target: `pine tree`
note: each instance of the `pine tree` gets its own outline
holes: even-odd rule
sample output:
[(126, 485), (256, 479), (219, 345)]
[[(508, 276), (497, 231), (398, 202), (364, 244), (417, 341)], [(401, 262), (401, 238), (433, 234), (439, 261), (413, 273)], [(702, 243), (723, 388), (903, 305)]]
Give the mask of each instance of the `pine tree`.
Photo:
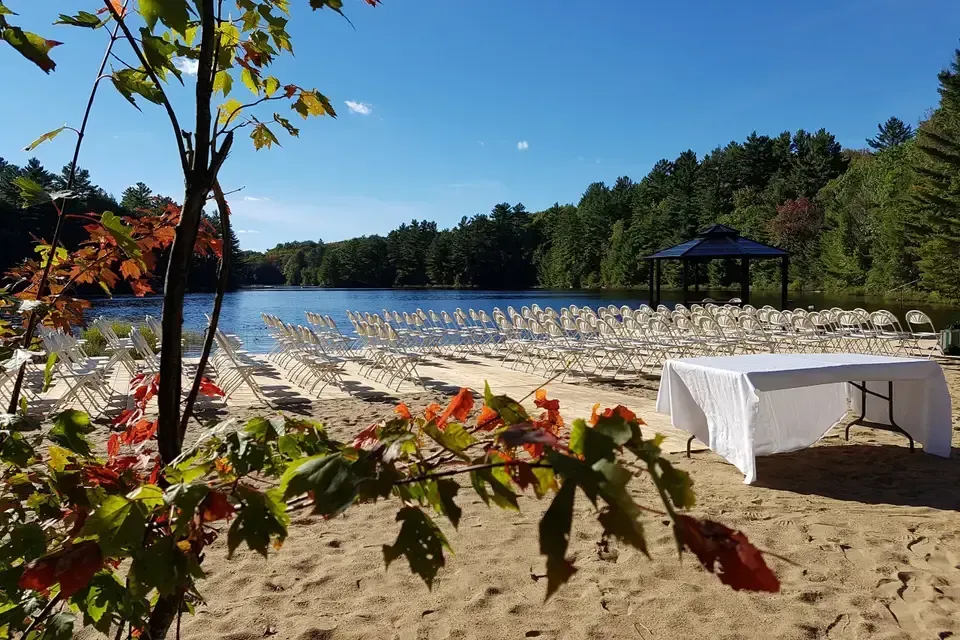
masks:
[(138, 211), (150, 209), (154, 206), (154, 195), (151, 189), (143, 182), (138, 182), (134, 185), (128, 187), (122, 192), (120, 206), (130, 215), (136, 215)]
[(878, 125), (878, 135), (873, 138), (867, 139), (866, 142), (872, 149), (880, 151), (903, 144), (913, 138), (915, 134), (912, 127), (906, 124), (898, 118), (892, 116), (884, 123)]
[(960, 298), (960, 181), (960, 50), (956, 50), (952, 66), (939, 74), (941, 102), (938, 108), (929, 119), (921, 124), (917, 141), (919, 152), (914, 167), (918, 177), (914, 192), (913, 211), (911, 226), (919, 243), (919, 267), (923, 286), (952, 298)]

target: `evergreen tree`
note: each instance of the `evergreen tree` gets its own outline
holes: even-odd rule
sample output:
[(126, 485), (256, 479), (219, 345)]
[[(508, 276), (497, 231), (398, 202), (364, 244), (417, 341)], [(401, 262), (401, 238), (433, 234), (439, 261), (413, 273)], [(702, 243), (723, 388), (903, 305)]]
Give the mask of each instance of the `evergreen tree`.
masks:
[(141, 210), (148, 210), (152, 208), (154, 203), (154, 195), (151, 189), (143, 182), (137, 182), (136, 184), (126, 188), (121, 195), (120, 206), (130, 215), (134, 215)]
[(866, 139), (867, 144), (874, 150), (882, 151), (886, 149), (900, 145), (912, 139), (915, 134), (912, 127), (896, 117), (891, 117), (884, 123), (878, 125), (878, 134), (873, 138)]
[(939, 74), (940, 105), (930, 118), (920, 125), (917, 142), (919, 151), (914, 166), (918, 176), (911, 218), (911, 226), (919, 247), (919, 266), (923, 287), (953, 298), (960, 298), (960, 231), (960, 49), (950, 67)]

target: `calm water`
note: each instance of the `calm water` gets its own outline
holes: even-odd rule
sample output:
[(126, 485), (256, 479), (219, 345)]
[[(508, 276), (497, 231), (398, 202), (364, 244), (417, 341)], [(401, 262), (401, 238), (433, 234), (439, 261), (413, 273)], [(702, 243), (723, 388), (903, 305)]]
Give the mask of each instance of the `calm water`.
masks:
[[(260, 312), (275, 315), (288, 322), (306, 325), (305, 310), (331, 315), (346, 334), (350, 327), (345, 315), (345, 309), (376, 312), (384, 309), (412, 312), (418, 308), (451, 311), (457, 308), (491, 311), (495, 306), (505, 310), (509, 304), (517, 308), (535, 303), (556, 308), (572, 304), (592, 306), (614, 304), (635, 307), (647, 301), (646, 291), (589, 291), (543, 290), (508, 291), (377, 289), (288, 289), (245, 290), (226, 294), (219, 325), (226, 332), (239, 334), (250, 351), (267, 351), (273, 346), (260, 318)], [(902, 308), (895, 302), (859, 297), (828, 296), (821, 294), (792, 295), (791, 307), (827, 308), (837, 306), (845, 308), (862, 307), (869, 310), (884, 308), (891, 310), (901, 318), (907, 309), (918, 308), (928, 313), (938, 329), (960, 318), (960, 308), (906, 304)], [(128, 321), (141, 322), (146, 314), (160, 316), (162, 301), (160, 297), (119, 297), (112, 299), (95, 300), (89, 318), (101, 315)], [(205, 315), (213, 305), (213, 294), (190, 294), (186, 298), (184, 320), (186, 328), (201, 331), (207, 326)], [(779, 296), (753, 293), (751, 303), (758, 307), (768, 303), (779, 308)], [(662, 291), (666, 305), (671, 306), (671, 300), (679, 300), (679, 292)], [(726, 299), (730, 294), (712, 292), (714, 299)]]

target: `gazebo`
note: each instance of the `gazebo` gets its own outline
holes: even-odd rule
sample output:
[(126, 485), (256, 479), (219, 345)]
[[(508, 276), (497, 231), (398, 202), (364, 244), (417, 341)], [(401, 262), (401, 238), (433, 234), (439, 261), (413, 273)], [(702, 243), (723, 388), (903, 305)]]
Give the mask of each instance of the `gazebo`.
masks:
[(741, 300), (744, 305), (750, 302), (750, 260), (781, 259), (781, 308), (787, 308), (787, 298), (789, 262), (789, 254), (782, 249), (761, 243), (742, 236), (736, 229), (720, 224), (714, 224), (703, 230), (695, 238), (643, 258), (652, 262), (649, 279), (649, 294), (650, 306), (655, 307), (661, 302), (660, 289), (662, 271), (660, 263), (664, 260), (680, 260), (683, 295), (683, 303), (687, 304), (688, 264), (693, 266), (695, 291), (699, 291), (699, 264), (714, 259), (739, 259), (741, 267)]

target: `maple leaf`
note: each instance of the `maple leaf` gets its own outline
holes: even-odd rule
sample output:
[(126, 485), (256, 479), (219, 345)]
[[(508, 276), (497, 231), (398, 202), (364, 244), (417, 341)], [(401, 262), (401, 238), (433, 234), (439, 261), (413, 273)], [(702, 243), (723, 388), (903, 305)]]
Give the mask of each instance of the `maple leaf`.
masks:
[(380, 442), (375, 432), (379, 426), (379, 423), (374, 423), (357, 434), (350, 446), (355, 449), (371, 449)]
[[(124, 8), (124, 4), (122, 0), (109, 0), (112, 8), (122, 17), (126, 15), (126, 9)], [(99, 15), (107, 12), (110, 10), (106, 7), (104, 7), (99, 9), (96, 13)]]
[(232, 518), (235, 511), (234, 507), (228, 500), (227, 496), (220, 491), (211, 490), (203, 500), (200, 506), (202, 522), (211, 522), (219, 520)]
[(232, 472), (233, 468), (225, 458), (219, 457), (214, 460), (215, 470), (221, 474), (228, 474)]
[(484, 431), (491, 431), (504, 423), (498, 412), (485, 405), (477, 418), (477, 429)]
[[(779, 591), (780, 585), (776, 576), (767, 566), (760, 551), (742, 533), (710, 520), (699, 520), (690, 516), (677, 514), (675, 524), (675, 535), (682, 546), (695, 554), (703, 567), (712, 573), (717, 573), (721, 582), (736, 590), (761, 591), (775, 593)], [(715, 570), (718, 563), (719, 571)]]
[(119, 453), (121, 441), (120, 433), (112, 433), (107, 442), (107, 448), (108, 456), (112, 457), (117, 455)]
[(559, 400), (548, 400), (546, 397), (546, 390), (542, 388), (536, 391), (534, 404), (539, 408), (551, 411), (559, 411), (560, 407)]
[(139, 279), (141, 275), (141, 271), (139, 266), (135, 260), (128, 259), (121, 263), (120, 270), (121, 274), (126, 278), (132, 280)]
[(427, 422), (433, 421), (441, 410), (440, 404), (435, 403), (430, 403), (425, 410), (425, 418)]
[(461, 388), (460, 390), (440, 416), (436, 423), (438, 428), (442, 429), (451, 416), (462, 422), (467, 418), (474, 405), (474, 401), (471, 390), (467, 388)]
[(130, 281), (131, 288), (135, 296), (142, 297), (149, 293), (154, 292), (146, 279), (142, 279), (140, 280), (134, 280)]
[(218, 386), (206, 377), (203, 377), (199, 387), (199, 393), (209, 397), (215, 397), (217, 396), (224, 397), (225, 395), (224, 391)]
[(406, 404), (401, 402), (394, 410), (395, 413), (403, 419), (408, 420), (412, 419), (412, 416)]
[(28, 565), (17, 583), (21, 588), (44, 592), (59, 582), (61, 597), (68, 598), (88, 584), (92, 577), (102, 568), (104, 561), (99, 545), (94, 541), (87, 541), (38, 560)]
[(110, 490), (117, 490), (121, 488), (119, 474), (115, 471), (104, 466), (94, 465), (87, 465), (82, 469), (82, 473), (85, 479), (93, 486), (100, 486)]

